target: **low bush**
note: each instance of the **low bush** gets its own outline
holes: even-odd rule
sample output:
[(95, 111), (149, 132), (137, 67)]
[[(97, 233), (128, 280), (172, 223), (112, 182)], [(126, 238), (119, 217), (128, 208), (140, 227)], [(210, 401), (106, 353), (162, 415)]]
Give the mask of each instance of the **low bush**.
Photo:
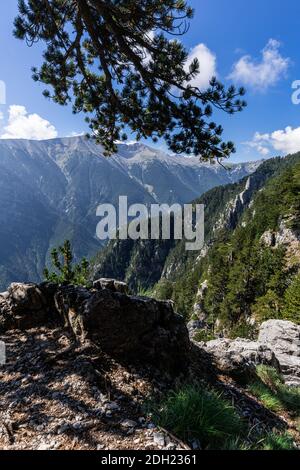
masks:
[(193, 339), (197, 342), (207, 342), (215, 339), (215, 336), (209, 331), (202, 329), (201, 331), (200, 329), (196, 331), (193, 337)]

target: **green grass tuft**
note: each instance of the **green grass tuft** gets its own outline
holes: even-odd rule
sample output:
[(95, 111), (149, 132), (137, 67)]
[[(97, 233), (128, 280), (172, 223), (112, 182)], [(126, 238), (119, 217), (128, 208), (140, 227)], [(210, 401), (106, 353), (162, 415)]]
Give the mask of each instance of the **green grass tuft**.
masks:
[(274, 412), (277, 412), (285, 410), (294, 413), (298, 416), (300, 415), (300, 387), (290, 387), (284, 384), (283, 379), (279, 373), (273, 368), (263, 365), (257, 366), (257, 379), (249, 385), (250, 392), (254, 395), (269, 409)]
[(268, 451), (289, 450), (294, 450), (295, 448), (292, 436), (287, 433), (281, 434), (279, 434), (274, 432), (267, 435), (262, 444), (262, 450)]
[(243, 433), (244, 425), (234, 408), (219, 394), (213, 391), (205, 389), (201, 386), (196, 386), (188, 385), (178, 390), (171, 392), (155, 411), (153, 417), (157, 424), (169, 430), (183, 440), (187, 442), (193, 439), (199, 439), (203, 448), (221, 448), (227, 440), (233, 440), (238, 438)]
[(268, 388), (265, 384), (259, 381), (255, 381), (249, 385), (249, 391), (262, 402), (263, 405), (270, 410), (276, 413), (284, 410), (284, 407), (281, 402), (279, 398), (275, 395), (273, 391)]

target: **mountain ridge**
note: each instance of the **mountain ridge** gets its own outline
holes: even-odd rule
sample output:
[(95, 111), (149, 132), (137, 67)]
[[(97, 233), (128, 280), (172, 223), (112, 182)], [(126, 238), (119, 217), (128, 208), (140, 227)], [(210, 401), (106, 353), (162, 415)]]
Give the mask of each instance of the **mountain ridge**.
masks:
[(144, 144), (120, 145), (118, 154), (108, 158), (103, 156), (101, 147), (85, 137), (74, 137), (42, 141), (14, 140), (0, 140), (0, 198), (2, 206), (0, 213), (0, 285), (3, 289), (12, 281), (39, 281), (52, 248), (62, 243), (66, 238), (71, 240), (74, 250), (75, 258), (91, 257), (101, 249), (102, 244), (96, 237), (96, 227), (99, 220), (96, 216), (96, 207), (102, 203), (111, 203), (118, 207), (118, 196), (127, 195), (129, 204), (138, 203), (187, 203), (211, 187), (237, 180), (252, 172), (261, 162), (234, 165), (231, 172), (217, 165), (200, 164), (197, 158), (171, 157), (160, 150), (152, 149)]
[(261, 321), (275, 318), (299, 322), (299, 271), (300, 261), (299, 196), (300, 153), (283, 158), (279, 157), (266, 161), (251, 175), (234, 184), (213, 188), (195, 201), (205, 205), (205, 246), (201, 251), (189, 252), (185, 251), (185, 240), (151, 240), (131, 242), (119, 240), (113, 241), (97, 256), (94, 268), (95, 278), (109, 276), (127, 282), (134, 292), (144, 292), (159, 299), (170, 299), (175, 302), (176, 309), (188, 319), (199, 321), (205, 333), (216, 332), (225, 335), (252, 337)]

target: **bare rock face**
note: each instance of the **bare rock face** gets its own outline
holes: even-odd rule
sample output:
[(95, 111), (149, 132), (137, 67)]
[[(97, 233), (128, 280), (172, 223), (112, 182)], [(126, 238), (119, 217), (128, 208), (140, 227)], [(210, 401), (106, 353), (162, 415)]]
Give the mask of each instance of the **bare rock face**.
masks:
[(259, 364), (269, 365), (278, 369), (279, 369), (279, 365), (275, 355), (269, 347), (250, 340), (243, 339), (238, 339), (234, 340), (226, 339), (219, 339), (208, 342), (204, 347), (205, 351), (211, 355), (216, 365), (221, 372), (240, 378), (245, 378), (255, 372), (255, 367)]
[(183, 318), (175, 313), (170, 302), (160, 302), (153, 299), (138, 297), (131, 297), (109, 289), (95, 290), (67, 286), (59, 289), (55, 297), (57, 307), (62, 316), (66, 318), (77, 338), (91, 340), (100, 346), (103, 351), (116, 358), (127, 361), (148, 363), (167, 371), (184, 371), (190, 346), (188, 332)]
[(65, 285), (60, 286), (49, 283), (39, 284), (12, 284), (6, 293), (0, 294), (0, 330), (4, 331), (12, 329), (29, 329), (48, 324), (52, 321), (56, 325), (62, 325), (63, 321), (69, 326), (78, 340), (90, 340), (98, 345), (105, 352), (117, 359), (152, 365), (167, 372), (184, 372), (187, 363), (190, 344), (188, 332), (183, 318), (174, 312), (172, 302), (160, 302), (153, 299), (141, 297), (134, 297), (126, 295), (127, 288), (126, 284), (109, 279), (102, 279), (96, 282), (93, 289)]
[(217, 367), (224, 373), (229, 375), (242, 377), (254, 371), (256, 365), (263, 364), (276, 368), (283, 376), (285, 383), (290, 386), (300, 386), (300, 326), (288, 321), (276, 320), (270, 320), (263, 323), (260, 327), (258, 341), (252, 341), (244, 339), (238, 339), (234, 340), (226, 339), (220, 339), (214, 340), (200, 346), (208, 353), (210, 354)]
[(117, 292), (124, 294), (130, 294), (129, 289), (127, 284), (123, 282), (113, 279), (103, 278), (98, 280), (94, 281), (93, 286), (96, 290), (108, 289), (112, 291)]
[(18, 329), (23, 330), (40, 326), (50, 321), (55, 316), (54, 297), (55, 286), (49, 283), (45, 283), (40, 285), (32, 284), (12, 283), (7, 292), (0, 294), (0, 331), (4, 331), (10, 329)]
[(193, 313), (198, 317), (199, 321), (205, 321), (206, 319), (206, 315), (204, 312), (204, 300), (205, 294), (208, 288), (208, 281), (204, 281), (199, 287), (198, 290), (195, 303), (193, 307)]
[(281, 371), (287, 384), (294, 386), (300, 386), (300, 326), (289, 321), (277, 320), (270, 320), (263, 323), (260, 328), (258, 340), (260, 344), (268, 346), (274, 353), (279, 362)]

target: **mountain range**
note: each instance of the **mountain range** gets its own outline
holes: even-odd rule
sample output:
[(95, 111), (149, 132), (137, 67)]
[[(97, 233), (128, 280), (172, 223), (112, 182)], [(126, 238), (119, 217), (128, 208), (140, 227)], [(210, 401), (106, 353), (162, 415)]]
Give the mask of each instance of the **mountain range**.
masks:
[(235, 182), (255, 171), (261, 162), (257, 162), (228, 165), (227, 169), (217, 164), (200, 163), (198, 158), (193, 157), (173, 156), (139, 143), (126, 145), (120, 143), (117, 154), (109, 158), (103, 156), (102, 148), (86, 137), (75, 137), (44, 141), (0, 140), (0, 288), (4, 288), (12, 281), (39, 281), (51, 250), (68, 238), (72, 243), (76, 259), (93, 256), (102, 248), (102, 244), (96, 237), (96, 227), (99, 220), (96, 216), (96, 207), (102, 203), (117, 204), (119, 195), (127, 195), (129, 203), (187, 203), (214, 187)]
[(211, 339), (217, 336), (255, 338), (260, 324), (270, 319), (288, 320), (300, 324), (300, 153), (281, 158), (269, 159), (259, 166), (255, 172), (238, 182), (213, 188), (194, 201), (205, 205), (205, 245), (201, 250), (190, 252), (185, 250), (185, 240), (112, 240), (97, 257), (94, 266), (94, 278), (110, 277), (119, 279), (128, 283), (133, 292), (146, 294), (162, 300), (171, 299), (175, 304), (176, 310), (186, 317), (186, 321), (193, 320), (199, 329), (199, 340)]

